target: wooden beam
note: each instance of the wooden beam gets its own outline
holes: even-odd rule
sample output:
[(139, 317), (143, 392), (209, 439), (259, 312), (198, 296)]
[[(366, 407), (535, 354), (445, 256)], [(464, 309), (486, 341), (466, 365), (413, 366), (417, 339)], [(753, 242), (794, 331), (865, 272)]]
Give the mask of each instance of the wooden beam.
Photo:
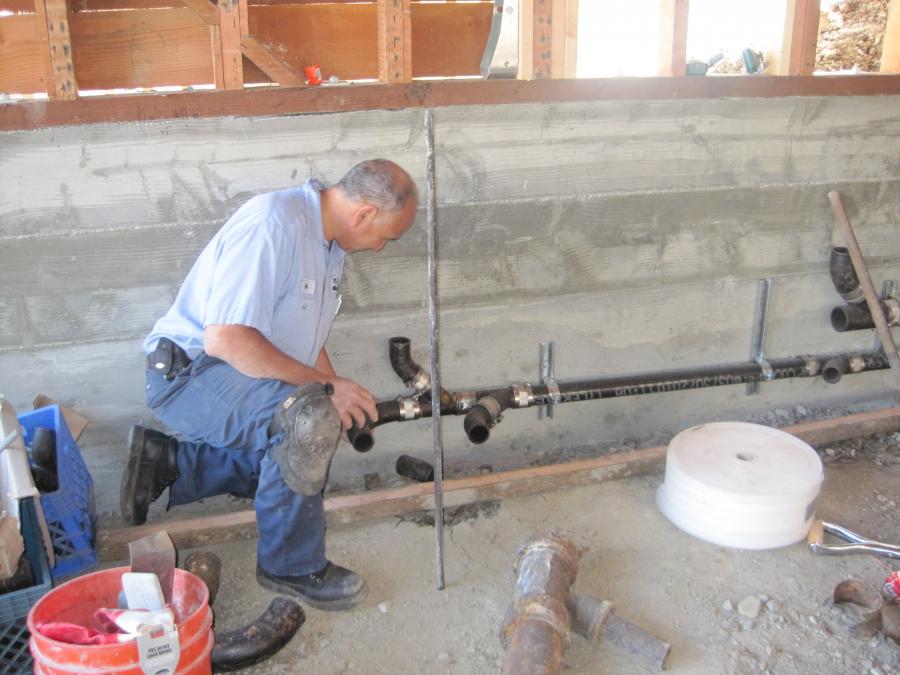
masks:
[[(379, 80), (383, 82), (409, 82), (412, 78), (412, 44), (410, 0), (377, 0), (377, 13)], [(444, 36), (446, 40), (452, 40), (454, 36)]]
[(787, 0), (786, 6), (785, 25), (782, 55), (779, 75), (810, 75), (814, 72), (818, 37), (818, 31), (820, 11), (820, 0)]
[[(553, 36), (554, 0), (533, 0), (532, 29), (532, 67), (534, 79), (545, 79), (553, 77)], [(561, 0), (556, 0), (557, 4)]]
[(297, 73), (280, 59), (264, 44), (252, 36), (241, 36), (240, 40), (241, 50), (244, 55), (274, 81), (283, 86), (305, 86), (305, 78)]
[(534, 11), (534, 0), (519, 0), (519, 66), (518, 79), (525, 80), (532, 80), (534, 71), (533, 64), (534, 25), (533, 21)]
[(551, 59), (550, 76), (555, 79), (560, 79), (565, 76), (565, 72), (567, 13), (567, 0), (552, 0), (551, 38)]
[(218, 25), (220, 20), (219, 11), (215, 4), (209, 0), (180, 0), (183, 5), (192, 11), (202, 20), (207, 24), (213, 26)]
[(243, 38), (241, 32), (240, 6), (237, 0), (218, 0), (219, 26), (219, 36), (221, 47), (222, 76), (224, 89), (238, 90), (243, 88), (244, 84), (243, 69)]
[(249, 9), (248, 0), (239, 0), (238, 5), (240, 24), (240, 36), (250, 36), (249, 21)]
[(659, 49), (658, 76), (683, 77), (686, 73), (686, 61), (689, 6), (689, 0), (660, 0)]
[(184, 118), (342, 112), (359, 110), (525, 103), (628, 100), (712, 99), (744, 97), (754, 98), (889, 95), (900, 95), (900, 75), (873, 74), (823, 77), (750, 77), (620, 78), (527, 81), (517, 80), (417, 82), (406, 84), (357, 84), (350, 86), (208, 92), (190, 92), (83, 98), (76, 101), (25, 101), (0, 104), (0, 131), (32, 129), (71, 125)]
[[(451, 507), (592, 484), (618, 478), (660, 471), (665, 465), (666, 446), (658, 446), (590, 459), (444, 481), (444, 507)], [(126, 559), (129, 541), (164, 529), (178, 547), (187, 548), (256, 537), (255, 511), (250, 511), (158, 523), (98, 533), (99, 558), (105, 561)], [(328, 525), (343, 524), (425, 510), (434, 509), (433, 488), (430, 482), (400, 488), (325, 498), (325, 508)], [(900, 429), (900, 406), (871, 412), (787, 426), (784, 430), (817, 447), (852, 438)]]
[(45, 49), (44, 64), (47, 95), (52, 100), (76, 100), (78, 95), (78, 87), (75, 74), (66, 0), (35, 0), (34, 7), (38, 19), (37, 26), (40, 41)]
[(576, 77), (577, 65), (577, 48), (578, 24), (579, 0), (568, 0), (566, 4), (565, 22), (564, 59), (564, 68), (563, 77), (571, 79)]
[(900, 73), (900, 0), (890, 0), (888, 8), (888, 14), (883, 42), (880, 69), (881, 73)]

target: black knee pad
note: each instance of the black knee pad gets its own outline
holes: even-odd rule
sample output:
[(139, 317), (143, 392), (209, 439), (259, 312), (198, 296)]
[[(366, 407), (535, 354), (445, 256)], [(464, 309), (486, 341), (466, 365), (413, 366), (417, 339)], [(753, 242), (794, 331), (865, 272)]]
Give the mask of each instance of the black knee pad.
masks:
[(340, 441), (341, 425), (339, 413), (321, 383), (313, 382), (298, 387), (277, 409), (270, 426), (270, 436), (284, 431), (284, 438), (280, 444), (271, 450), (272, 455), (279, 467), (284, 480), (290, 489), (299, 494), (309, 496), (319, 494), (324, 487), (330, 463)]

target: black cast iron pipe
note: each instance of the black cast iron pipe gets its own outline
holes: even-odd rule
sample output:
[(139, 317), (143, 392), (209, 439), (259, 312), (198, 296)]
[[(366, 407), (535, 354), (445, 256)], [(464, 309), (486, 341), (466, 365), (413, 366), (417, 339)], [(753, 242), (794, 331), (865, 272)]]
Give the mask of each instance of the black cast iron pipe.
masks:
[(865, 299), (858, 277), (851, 261), (848, 249), (844, 247), (833, 247), (831, 253), (829, 264), (829, 270), (832, 282), (837, 292), (843, 297), (846, 302), (853, 304), (864, 303)]
[(839, 382), (843, 375), (850, 371), (849, 361), (845, 355), (839, 355), (826, 362), (822, 372), (823, 378), (827, 383), (832, 384)]
[[(505, 409), (660, 393), (801, 377), (813, 377), (822, 373), (826, 382), (835, 383), (847, 372), (856, 373), (890, 368), (887, 359), (882, 353), (818, 355), (773, 359), (764, 364), (749, 362), (581, 380), (548, 385), (544, 384), (515, 385), (477, 392), (451, 392), (441, 403), (441, 415), (467, 415), (463, 424), (470, 441), (477, 444), (485, 442), (490, 434), (490, 429), (498, 423)], [(348, 438), (356, 450), (364, 452), (374, 447), (373, 428), (389, 422), (412, 420), (431, 416), (431, 401), (421, 397), (378, 402), (379, 419), (376, 423), (368, 422), (361, 430), (353, 426), (348, 432)], [(845, 371), (840, 358), (848, 363)]]
[[(842, 332), (874, 328), (875, 324), (867, 305), (863, 304), (849, 304), (835, 307), (832, 311), (830, 316), (831, 324), (834, 330), (838, 332)], [(882, 310), (886, 309), (882, 302)]]
[(501, 420), (503, 411), (511, 405), (512, 391), (508, 388), (498, 390), (486, 396), (480, 397), (475, 404), (466, 414), (464, 420), (464, 429), (469, 440), (475, 444), (483, 444), (489, 437), (491, 428)]

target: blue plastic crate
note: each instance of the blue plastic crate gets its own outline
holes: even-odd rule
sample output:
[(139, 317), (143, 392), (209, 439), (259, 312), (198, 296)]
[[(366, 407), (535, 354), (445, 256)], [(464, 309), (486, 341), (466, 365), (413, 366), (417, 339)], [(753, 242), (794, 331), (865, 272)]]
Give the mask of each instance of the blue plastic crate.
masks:
[(0, 595), (0, 673), (30, 673), (32, 669), (32, 658), (28, 648), (29, 633), (27, 629), (25, 618), (32, 605), (52, 588), (52, 581), (42, 538), (40, 532), (33, 498), (26, 498), (20, 502), (20, 514), (26, 554), (32, 566), (35, 577), (35, 584), (28, 588)]
[(97, 561), (95, 546), (96, 518), (93, 485), (93, 481), (79, 449), (71, 435), (58, 405), (52, 405), (19, 415), (19, 421), (23, 428), (26, 445), (30, 444), (36, 429), (42, 426), (56, 431), (58, 490), (41, 495), (41, 502), (52, 539), (56, 560), (51, 572), (54, 578), (75, 574), (95, 565)]

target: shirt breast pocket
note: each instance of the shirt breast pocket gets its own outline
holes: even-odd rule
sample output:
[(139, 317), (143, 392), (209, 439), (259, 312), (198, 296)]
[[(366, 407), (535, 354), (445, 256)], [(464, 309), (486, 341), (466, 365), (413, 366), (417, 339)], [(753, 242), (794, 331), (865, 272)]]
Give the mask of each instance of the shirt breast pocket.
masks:
[(299, 288), (283, 297), (274, 317), (271, 340), (275, 346), (290, 356), (310, 366), (314, 366), (318, 355), (315, 348), (317, 340), (317, 330), (319, 321), (318, 300), (315, 295), (303, 294)]

